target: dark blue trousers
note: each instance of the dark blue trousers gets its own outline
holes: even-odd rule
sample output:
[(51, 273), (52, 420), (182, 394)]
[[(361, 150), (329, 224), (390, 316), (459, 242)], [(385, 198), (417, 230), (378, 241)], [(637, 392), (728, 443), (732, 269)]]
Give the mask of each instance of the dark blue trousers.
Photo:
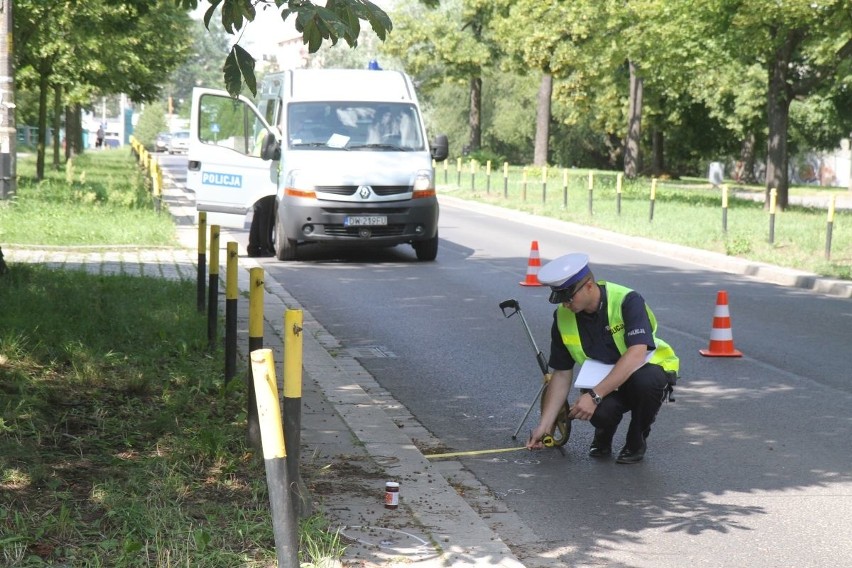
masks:
[(632, 449), (640, 447), (649, 434), (661, 406), (666, 397), (671, 380), (669, 375), (662, 367), (649, 363), (638, 369), (617, 390), (604, 397), (589, 422), (596, 428), (596, 434), (603, 441), (613, 436), (625, 413), (630, 412), (631, 418), (626, 437), (626, 446)]

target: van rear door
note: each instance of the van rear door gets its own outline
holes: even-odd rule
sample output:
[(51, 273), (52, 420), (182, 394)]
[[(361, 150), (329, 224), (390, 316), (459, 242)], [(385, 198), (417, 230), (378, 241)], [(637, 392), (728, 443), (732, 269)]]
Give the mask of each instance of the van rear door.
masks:
[(245, 97), (232, 98), (224, 91), (201, 88), (193, 88), (188, 157), (187, 187), (195, 193), (197, 211), (207, 211), (207, 223), (231, 227), (248, 228), (246, 215), (260, 198), (277, 193), (278, 161), (261, 159), (260, 152), (265, 135), (276, 132), (260, 114), (254, 104)]

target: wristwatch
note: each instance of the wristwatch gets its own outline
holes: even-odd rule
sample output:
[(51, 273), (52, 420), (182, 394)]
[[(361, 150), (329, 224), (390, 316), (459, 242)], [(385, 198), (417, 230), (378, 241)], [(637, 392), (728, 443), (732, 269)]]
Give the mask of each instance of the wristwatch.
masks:
[(589, 390), (588, 393), (591, 397), (595, 404), (598, 405), (602, 402), (602, 397), (597, 394), (594, 390)]

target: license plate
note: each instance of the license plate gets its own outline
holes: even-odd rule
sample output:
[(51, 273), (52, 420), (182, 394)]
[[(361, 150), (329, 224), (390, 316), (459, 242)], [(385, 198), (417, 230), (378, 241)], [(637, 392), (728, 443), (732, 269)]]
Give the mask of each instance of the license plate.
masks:
[(387, 225), (387, 216), (381, 215), (383, 216), (347, 216), (344, 220), (344, 226), (382, 226)]

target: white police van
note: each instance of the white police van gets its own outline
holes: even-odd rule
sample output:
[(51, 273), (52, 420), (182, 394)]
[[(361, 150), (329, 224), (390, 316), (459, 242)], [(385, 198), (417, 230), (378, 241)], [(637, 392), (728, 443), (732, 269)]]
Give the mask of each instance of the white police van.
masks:
[(266, 75), (261, 85), (256, 106), (245, 97), (231, 98), (226, 92), (201, 88), (193, 90), (187, 184), (195, 192), (197, 211), (206, 211), (209, 224), (245, 228), (250, 219), (249, 256), (273, 254), (280, 260), (295, 260), (299, 243), (328, 243), (364, 246), (392, 246), (405, 243), (412, 244), (418, 260), (431, 261), (437, 256), (439, 210), (435, 190), (433, 161), (446, 160), (448, 150), (447, 136), (440, 135), (429, 145), (413, 83), (405, 73), (383, 70), (300, 69)]

